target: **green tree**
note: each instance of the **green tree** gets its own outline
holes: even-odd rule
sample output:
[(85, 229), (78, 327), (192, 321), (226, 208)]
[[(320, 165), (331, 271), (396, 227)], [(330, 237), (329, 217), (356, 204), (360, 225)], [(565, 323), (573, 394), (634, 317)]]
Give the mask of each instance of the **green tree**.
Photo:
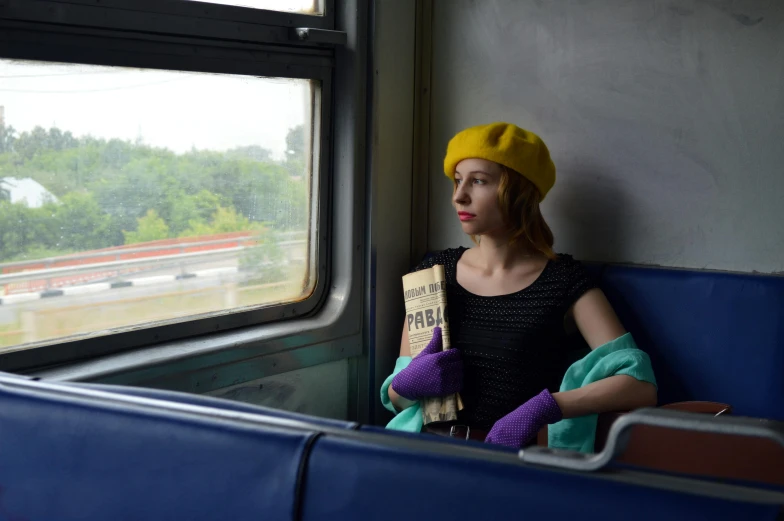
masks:
[(13, 151), (15, 140), (16, 142), (16, 130), (11, 126), (0, 125), (0, 154), (9, 152)]
[(219, 207), (213, 216), (212, 225), (213, 233), (226, 233), (251, 230), (251, 224), (248, 219), (238, 214), (234, 208), (230, 207), (229, 208)]
[(59, 204), (46, 205), (46, 208), (53, 209), (52, 216), (57, 223), (60, 232), (58, 244), (75, 251), (82, 251), (102, 248), (108, 246), (118, 245), (122, 243), (122, 237), (117, 234), (112, 224), (112, 217), (104, 212), (90, 193), (76, 192), (65, 195), (61, 200)]
[(9, 188), (0, 177), (0, 202), (10, 202), (11, 198), (10, 187)]
[(110, 216), (103, 212), (89, 193), (73, 193), (67, 195), (59, 203), (50, 202), (39, 208), (30, 208), (24, 203), (0, 202), (0, 257), (3, 261), (29, 259), (53, 256), (69, 252), (91, 250), (122, 243), (122, 237), (111, 237), (112, 228)]
[(90, 185), (90, 189), (94, 192), (101, 207), (112, 216), (120, 230), (132, 230), (136, 228), (137, 220), (145, 215), (148, 209), (155, 210), (156, 214), (162, 218), (169, 218), (167, 193), (177, 192), (177, 179), (171, 175), (171, 166), (166, 158), (140, 154), (139, 158), (134, 158), (119, 170), (112, 170), (102, 179)]
[(283, 191), (289, 176), (285, 168), (280, 165), (268, 164), (245, 160), (224, 160), (213, 172), (215, 179), (215, 187), (212, 191), (222, 196), (226, 204), (234, 207), (239, 214), (252, 221), (276, 223), (276, 227), (284, 226), (286, 218), (284, 211), (286, 204)]
[[(308, 226), (310, 180), (305, 171), (310, 150), (305, 126), (298, 126), (288, 132), (286, 159), (281, 163), (272, 161), (270, 151), (258, 146), (238, 147), (226, 152), (195, 150), (181, 154), (136, 142), (85, 136), (75, 137), (65, 129), (39, 127), (19, 135), (8, 126), (0, 138), (0, 177), (33, 178), (56, 196), (60, 204), (34, 209), (23, 207), (5, 208), (3, 225), (12, 231), (1, 230), (7, 244), (0, 244), (0, 255), (23, 255), (113, 246), (133, 241), (157, 238), (256, 229), (264, 222), (276, 230), (301, 229)], [(8, 192), (0, 192), (0, 201), (8, 202)], [(155, 220), (149, 217), (148, 210), (154, 210)], [(164, 233), (161, 223), (169, 229)]]
[(309, 180), (306, 178), (297, 179), (291, 178), (286, 181), (282, 188), (280, 203), (281, 208), (278, 221), (279, 225), (279, 229), (290, 229), (299, 230), (308, 227), (310, 209), (309, 206)]
[(20, 157), (24, 160), (30, 160), (39, 152), (47, 149), (48, 133), (41, 127), (35, 127), (31, 132), (23, 132), (16, 141), (15, 146), (15, 150)]
[(169, 228), (163, 219), (160, 218), (155, 210), (148, 210), (144, 217), (138, 218), (138, 227), (136, 231), (123, 231), (125, 238), (125, 244), (133, 244), (169, 238)]
[(112, 139), (101, 147), (101, 161), (103, 165), (117, 169), (121, 169), (134, 160), (140, 158), (137, 147), (130, 143), (117, 139)]
[(57, 128), (52, 128), (48, 130), (38, 126), (29, 132), (23, 132), (19, 137), (15, 139), (14, 149), (20, 156), (24, 160), (29, 160), (39, 154), (48, 150), (64, 150), (70, 148), (74, 148), (79, 146), (79, 141), (69, 132), (63, 132)]
[(62, 150), (79, 147), (79, 141), (74, 137), (70, 131), (64, 132), (57, 128), (50, 128), (48, 132), (47, 144), (48, 148), (55, 150)]
[(274, 232), (268, 229), (263, 229), (258, 232), (256, 245), (245, 249), (239, 260), (239, 269), (247, 274), (246, 285), (281, 282), (287, 279), (287, 271), (285, 254), (279, 244), (279, 239)]
[(167, 221), (173, 236), (182, 236), (186, 231), (195, 226), (208, 223), (219, 206), (221, 201), (219, 196), (204, 189), (193, 195), (187, 195), (180, 192), (173, 192), (168, 195), (168, 205), (169, 209)]
[[(234, 208), (219, 207), (213, 215), (211, 223), (206, 223), (192, 220), (190, 228), (181, 234), (182, 237), (190, 237), (251, 230), (255, 228), (250, 221), (244, 217), (238, 214)], [(256, 225), (257, 228), (261, 225)]]
[(226, 157), (232, 159), (238, 158), (243, 159), (248, 159), (260, 162), (271, 162), (271, 151), (262, 147), (255, 145), (251, 145), (252, 146), (237, 147), (226, 152)]
[(57, 244), (56, 235), (56, 221), (48, 217), (50, 208), (30, 208), (24, 203), (11, 203), (3, 200), (0, 204), (0, 261), (5, 262), (18, 259), (39, 257), (33, 253), (50, 249)]

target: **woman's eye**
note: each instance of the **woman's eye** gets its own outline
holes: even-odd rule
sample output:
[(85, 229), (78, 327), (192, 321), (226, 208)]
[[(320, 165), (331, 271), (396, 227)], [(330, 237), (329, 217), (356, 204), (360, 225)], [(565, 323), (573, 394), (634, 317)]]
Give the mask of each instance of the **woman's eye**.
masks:
[[(470, 180), (471, 184), (475, 184), (482, 185), (486, 184), (486, 181), (481, 179), (472, 179)], [(464, 181), (461, 179), (455, 178), (454, 181), (456, 186), (459, 186)]]

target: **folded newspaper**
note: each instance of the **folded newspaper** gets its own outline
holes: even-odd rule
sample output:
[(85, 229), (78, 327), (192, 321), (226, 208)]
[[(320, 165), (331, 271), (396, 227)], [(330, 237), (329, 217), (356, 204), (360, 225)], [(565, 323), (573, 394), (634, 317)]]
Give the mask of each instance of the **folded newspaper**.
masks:
[[(411, 273), (403, 277), (405, 304), (411, 356), (415, 359), (432, 339), (434, 329), (439, 326), (442, 330), (443, 350), (450, 348), (450, 331), (447, 316), (446, 284), (444, 266), (436, 265), (430, 268)], [(423, 400), (422, 407), (424, 425), (431, 423), (457, 420), (457, 411), (463, 408), (462, 402), (458, 393), (442, 398), (430, 398)]]

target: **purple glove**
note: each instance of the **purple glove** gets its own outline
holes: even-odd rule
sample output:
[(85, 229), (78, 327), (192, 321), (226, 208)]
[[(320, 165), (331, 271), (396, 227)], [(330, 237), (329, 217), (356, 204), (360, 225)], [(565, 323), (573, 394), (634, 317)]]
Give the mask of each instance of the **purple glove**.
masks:
[(459, 392), (463, 384), (463, 367), (462, 360), (459, 350), (453, 349), (443, 350), (443, 343), (441, 333), (441, 328), (435, 328), (433, 336), (430, 342), (423, 351), (411, 361), (409, 365), (395, 376), (391, 383), (392, 389), (401, 396), (410, 400), (416, 400), (427, 397), (438, 397), (445, 396)]
[(521, 448), (536, 436), (540, 429), (547, 424), (555, 423), (562, 419), (562, 411), (549, 391), (545, 390), (496, 422), (486, 437), (485, 442), (517, 448)]

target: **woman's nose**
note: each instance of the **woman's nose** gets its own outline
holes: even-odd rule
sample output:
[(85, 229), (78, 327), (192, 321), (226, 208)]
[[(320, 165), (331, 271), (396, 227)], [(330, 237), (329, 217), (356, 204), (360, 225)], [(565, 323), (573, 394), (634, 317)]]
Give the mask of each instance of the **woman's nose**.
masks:
[(468, 196), (462, 184), (457, 186), (453, 196), (453, 202), (457, 204), (466, 204), (469, 200)]

